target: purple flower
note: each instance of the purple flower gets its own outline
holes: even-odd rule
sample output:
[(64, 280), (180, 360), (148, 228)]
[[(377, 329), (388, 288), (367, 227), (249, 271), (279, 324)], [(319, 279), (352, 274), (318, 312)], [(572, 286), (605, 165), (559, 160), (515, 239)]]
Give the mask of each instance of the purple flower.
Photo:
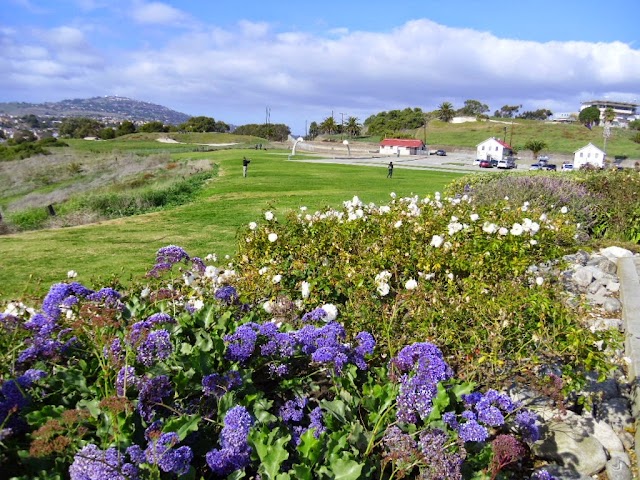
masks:
[(448, 436), (444, 431), (437, 429), (422, 432), (419, 438), (418, 447), (422, 457), (422, 462), (423, 466), (420, 478), (458, 480), (463, 479), (461, 470), (466, 453), (463, 448), (460, 452), (452, 452), (448, 450), (447, 445), (450, 441)]
[(479, 424), (476, 420), (468, 420), (467, 422), (463, 423), (458, 426), (458, 433), (460, 438), (465, 442), (471, 442), (469, 441), (480, 442), (485, 440), (488, 438), (489, 434), (488, 430), (483, 426)]
[(279, 414), (282, 419), (285, 423), (294, 422), (299, 422), (303, 419), (304, 415), (304, 409), (307, 404), (307, 397), (298, 397), (295, 399), (286, 401), (284, 405), (280, 407)]
[(213, 449), (206, 454), (206, 460), (208, 465), (216, 475), (225, 476), (232, 472), (243, 468), (249, 464), (252, 448), (247, 444), (247, 439), (250, 429), (253, 424), (253, 420), (245, 407), (237, 406), (229, 410), (225, 416), (224, 425), (220, 435), (220, 441), (221, 449)]
[(138, 464), (145, 463), (147, 462), (146, 457), (144, 451), (139, 445), (134, 444), (127, 448), (126, 452), (133, 463)]
[(205, 396), (214, 396), (219, 398), (232, 389), (236, 388), (242, 384), (242, 380), (239, 372), (231, 370), (224, 376), (216, 373), (205, 376), (202, 380), (203, 392)]
[(537, 423), (537, 415), (531, 411), (527, 410), (522, 410), (516, 414), (516, 425), (524, 441), (529, 442), (535, 442), (540, 439), (540, 432)]
[(143, 379), (138, 398), (138, 404), (137, 409), (142, 418), (147, 422), (151, 421), (157, 409), (162, 403), (164, 398), (168, 397), (173, 395), (173, 389), (167, 375), (161, 375), (156, 377), (148, 379)]
[(546, 470), (541, 470), (536, 472), (532, 475), (531, 480), (558, 480)]
[(149, 316), (143, 323), (149, 328), (154, 325), (162, 323), (170, 323), (172, 324), (176, 323), (175, 319), (168, 314), (163, 312), (159, 312)]
[(193, 454), (190, 448), (186, 446), (179, 447), (177, 450), (172, 448), (179, 443), (179, 437), (177, 433), (173, 432), (161, 434), (156, 440), (152, 439), (145, 451), (145, 456), (148, 463), (153, 464), (157, 464), (161, 470), (167, 473), (175, 473), (178, 475), (184, 475), (189, 469), (190, 463), (193, 458)]
[(239, 296), (236, 290), (233, 286), (223, 286), (216, 290), (214, 297), (219, 300), (228, 305), (231, 305), (235, 303)]
[(89, 294), (87, 297), (88, 300), (96, 302), (101, 302), (108, 306), (118, 306), (120, 305), (119, 301), (121, 297), (121, 294), (115, 290), (109, 287), (105, 287), (96, 292)]
[(140, 378), (136, 374), (134, 368), (130, 366), (126, 366), (121, 368), (117, 375), (116, 382), (116, 391), (119, 396), (125, 396), (128, 389), (138, 389), (141, 382)]
[(169, 331), (161, 329), (149, 333), (146, 339), (142, 341), (138, 348), (137, 360), (148, 368), (158, 361), (166, 360), (173, 352), (173, 347), (171, 343)]
[(398, 420), (415, 424), (418, 418), (424, 419), (428, 417), (432, 409), (432, 401), (437, 392), (437, 384), (452, 377), (453, 373), (449, 365), (445, 362), (441, 351), (434, 345), (430, 343), (416, 343), (402, 349), (397, 356), (391, 362), (391, 366), (397, 368), (401, 374), (400, 379), (400, 393), (397, 399), (398, 406), (397, 415)]
[(123, 456), (119, 455), (115, 448), (110, 448), (105, 451), (100, 450), (95, 444), (89, 444), (84, 447), (75, 455), (74, 460), (69, 469), (70, 480), (137, 480), (139, 477), (138, 469), (133, 465), (129, 463), (125, 463)]
[(170, 270), (174, 264), (184, 261), (186, 264), (190, 259), (189, 255), (180, 247), (173, 245), (167, 246), (159, 249), (156, 255), (156, 263), (152, 270), (147, 273), (147, 276), (158, 277), (160, 272), (163, 271)]
[(322, 320), (329, 315), (326, 311), (319, 306), (310, 312), (306, 313), (302, 316), (302, 322), (307, 323), (317, 322)]
[(260, 327), (257, 323), (249, 322), (238, 327), (235, 333), (225, 336), (224, 339), (227, 344), (227, 349), (226, 356), (229, 360), (241, 362), (245, 362), (250, 358), (254, 351), (256, 342), (258, 338), (258, 332)]

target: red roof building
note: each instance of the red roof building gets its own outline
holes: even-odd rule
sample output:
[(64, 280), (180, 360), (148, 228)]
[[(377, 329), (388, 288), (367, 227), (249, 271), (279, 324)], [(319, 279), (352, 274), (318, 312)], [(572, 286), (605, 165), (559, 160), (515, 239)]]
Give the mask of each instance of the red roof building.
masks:
[(388, 138), (380, 142), (380, 153), (383, 154), (400, 156), (401, 155), (414, 155), (426, 153), (426, 146), (423, 141), (416, 139), (398, 139)]

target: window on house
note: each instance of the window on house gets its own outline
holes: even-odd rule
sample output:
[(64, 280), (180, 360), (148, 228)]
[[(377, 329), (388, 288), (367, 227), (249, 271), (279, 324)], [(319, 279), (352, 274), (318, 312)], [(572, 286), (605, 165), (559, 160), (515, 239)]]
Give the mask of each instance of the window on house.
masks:
[(584, 155), (583, 152), (580, 152), (580, 156), (582, 159)]

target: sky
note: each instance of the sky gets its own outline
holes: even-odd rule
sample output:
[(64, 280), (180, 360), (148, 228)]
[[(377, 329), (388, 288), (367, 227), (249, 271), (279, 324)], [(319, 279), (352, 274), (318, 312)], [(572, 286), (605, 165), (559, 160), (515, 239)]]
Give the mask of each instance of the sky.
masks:
[(354, 116), (360, 121), (383, 111), (418, 107), (429, 112), (445, 101), (460, 109), (468, 98), (487, 104), (491, 113), (505, 105), (522, 105), (521, 111), (546, 108), (555, 113), (578, 112), (581, 101), (604, 99), (640, 103), (640, 2), (636, 0), (396, 0), (326, 0), (318, 1), (260, 0), (226, 1), (204, 0), (0, 0), (0, 102), (21, 101), (34, 103), (109, 95), (117, 95), (161, 105), (191, 115), (205, 115), (232, 125), (256, 123), (285, 123), (297, 135), (304, 135), (311, 121), (320, 122), (332, 115), (338, 124)]

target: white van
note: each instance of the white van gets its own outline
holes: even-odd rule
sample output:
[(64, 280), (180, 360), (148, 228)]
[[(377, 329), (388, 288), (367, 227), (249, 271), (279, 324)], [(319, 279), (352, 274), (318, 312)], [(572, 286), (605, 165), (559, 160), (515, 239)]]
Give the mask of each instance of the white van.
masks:
[(504, 159), (498, 160), (497, 168), (508, 169), (516, 168), (515, 160), (512, 158), (508, 158)]

